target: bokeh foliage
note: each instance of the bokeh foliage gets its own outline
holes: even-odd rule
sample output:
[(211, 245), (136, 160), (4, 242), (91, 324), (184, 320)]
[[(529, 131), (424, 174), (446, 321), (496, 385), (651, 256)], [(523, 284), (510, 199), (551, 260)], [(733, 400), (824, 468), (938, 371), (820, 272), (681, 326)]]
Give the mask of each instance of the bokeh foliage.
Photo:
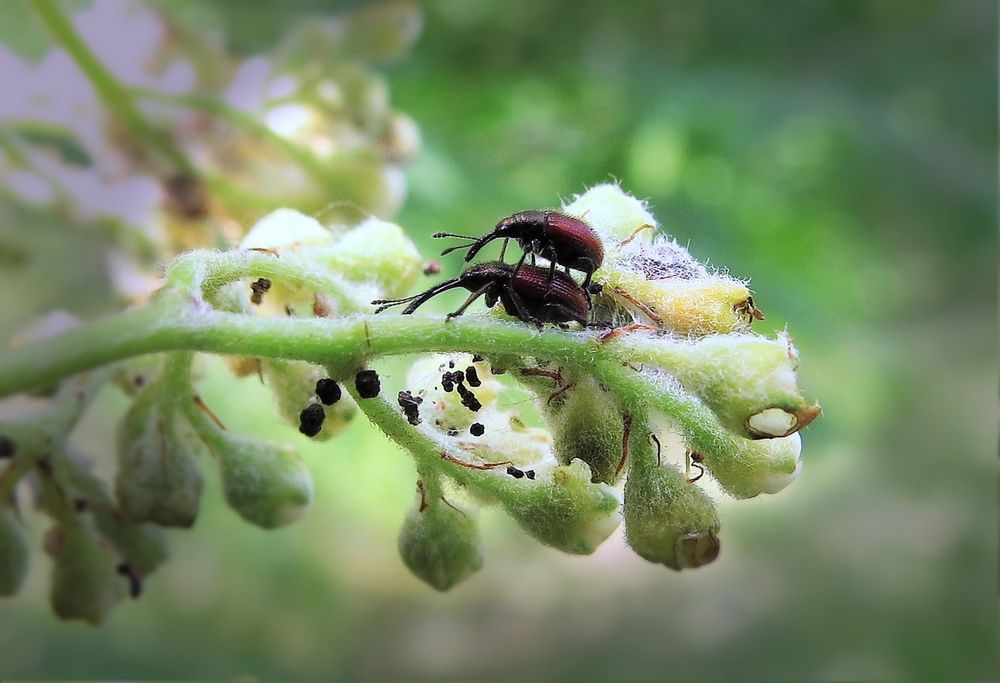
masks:
[[(611, 176), (650, 201), (666, 230), (701, 257), (752, 278), (766, 333), (790, 325), (803, 358), (801, 385), (822, 401), (827, 415), (805, 434), (806, 472), (778, 498), (721, 509), (729, 543), (723, 561), (686, 576), (638, 561), (614, 538), (591, 559), (569, 559), (525, 541), (499, 514), (483, 516), (487, 564), (478, 579), (442, 597), (411, 578), (395, 554), (394, 537), (411, 501), (413, 472), (378, 433), (357, 422), (334, 444), (302, 447), (317, 480), (316, 505), (297, 526), (269, 535), (235, 521), (212, 484), (197, 534), (174, 536), (174, 556), (145, 596), (97, 631), (54, 623), (44, 605), (44, 577), (32, 576), (25, 599), (0, 604), (0, 676), (176, 678), (195, 668), (203, 677), (321, 678), (744, 679), (993, 678), (996, 674), (996, 310), (996, 149), (995, 6), (985, 2), (635, 2), (477, 3), (428, 1), (424, 34), (411, 57), (387, 70), (394, 103), (420, 123), (425, 148), (407, 172), (411, 194), (399, 219), (429, 256), (438, 246), (428, 236), (438, 229), (479, 230), (517, 209), (546, 205)], [(90, 316), (108, 305), (92, 234), (10, 205), (1, 207), (0, 264), (5, 294), (0, 327), (4, 338), (33, 312), (58, 305)], [(204, 2), (158, 3), (184, 20), (217, 27), (237, 52), (266, 52), (284, 26), (331, 7), (328, 2)], [(218, 368), (204, 394), (233, 430), (263, 435), (288, 433), (254, 379), (233, 380)], [(43, 52), (45, 38), (12, 8), (2, 39), (16, 49)], [(107, 440), (96, 422), (83, 425), (78, 438), (97, 456)], [(109, 394), (104, 411), (117, 416), (125, 407)], [(17, 256), (44, 253), (43, 263)]]

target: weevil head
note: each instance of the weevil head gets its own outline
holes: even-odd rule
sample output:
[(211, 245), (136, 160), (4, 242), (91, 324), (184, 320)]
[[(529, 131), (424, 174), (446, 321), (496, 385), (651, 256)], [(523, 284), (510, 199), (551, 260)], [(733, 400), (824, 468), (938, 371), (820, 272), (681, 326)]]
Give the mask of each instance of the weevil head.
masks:
[(499, 261), (492, 261), (474, 264), (465, 269), (459, 277), (463, 287), (471, 291), (477, 290), (491, 283), (501, 284), (507, 281), (513, 271), (513, 266)]

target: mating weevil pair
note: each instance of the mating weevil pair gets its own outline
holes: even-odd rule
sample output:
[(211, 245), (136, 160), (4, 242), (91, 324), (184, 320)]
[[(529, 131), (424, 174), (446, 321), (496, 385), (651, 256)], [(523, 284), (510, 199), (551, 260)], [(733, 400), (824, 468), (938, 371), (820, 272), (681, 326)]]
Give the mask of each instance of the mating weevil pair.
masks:
[[(440, 284), (418, 295), (396, 300), (376, 300), (371, 303), (379, 305), (376, 314), (391, 306), (409, 302), (402, 314), (409, 314), (438, 294), (461, 286), (473, 293), (449, 318), (461, 315), (467, 307), (481, 296), (485, 296), (487, 307), (493, 307), (499, 300), (508, 314), (532, 324), (577, 322), (587, 326), (590, 318), (590, 291), (592, 275), (603, 263), (604, 249), (599, 238), (584, 221), (555, 211), (524, 211), (500, 220), (492, 231), (479, 238), (451, 233), (436, 233), (433, 237), (455, 237), (471, 241), (467, 244), (446, 249), (442, 255), (460, 249), (468, 249), (465, 260), (470, 262), (484, 246), (497, 239), (504, 239), (500, 260), (473, 265), (456, 278)], [(523, 251), (520, 260), (513, 267), (502, 260), (510, 239), (516, 239)], [(582, 286), (567, 274), (570, 269), (586, 273)], [(536, 254), (550, 261), (548, 269), (534, 265)], [(532, 258), (532, 265), (524, 265), (529, 254)], [(556, 266), (563, 266), (565, 271), (557, 271)]]

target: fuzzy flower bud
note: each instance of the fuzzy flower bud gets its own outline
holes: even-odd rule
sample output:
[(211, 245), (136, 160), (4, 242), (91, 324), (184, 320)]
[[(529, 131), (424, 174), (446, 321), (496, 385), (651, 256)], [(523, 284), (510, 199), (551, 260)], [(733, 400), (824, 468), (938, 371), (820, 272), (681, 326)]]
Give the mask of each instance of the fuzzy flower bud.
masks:
[[(305, 266), (317, 269), (321, 274), (341, 276), (350, 282), (367, 285), (376, 291), (359, 292), (356, 296), (359, 302), (366, 302), (377, 296), (392, 297), (400, 296), (410, 289), (420, 276), (422, 265), (422, 256), (404, 231), (394, 223), (372, 218), (351, 229), (336, 234), (321, 225), (316, 219), (290, 209), (278, 209), (259, 221), (244, 238), (240, 249), (265, 249), (286, 258), (291, 257), (305, 261)], [(287, 310), (302, 311), (315, 309), (315, 292), (308, 287), (279, 282), (269, 282), (267, 291), (255, 308), (283, 316)]]
[(622, 416), (613, 397), (590, 377), (581, 377), (574, 383), (573, 387), (564, 393), (565, 399), (551, 402), (544, 400), (539, 401), (549, 419), (554, 439), (556, 456), (559, 462), (565, 465), (579, 458), (592, 469), (591, 481), (614, 484), (619, 463), (622, 455), (624, 424)]
[(604, 287), (595, 302), (599, 315), (620, 323), (623, 318), (646, 323), (682, 334), (698, 335), (748, 330), (750, 316), (759, 314), (753, 304), (747, 283), (722, 273), (711, 273), (682, 247), (669, 238), (652, 235), (657, 223), (644, 203), (621, 190), (617, 184), (603, 184), (592, 188), (563, 207), (567, 213), (584, 218), (600, 237), (605, 246), (605, 260), (593, 279)]
[(629, 334), (622, 342), (631, 360), (669, 367), (671, 373), (685, 388), (705, 401), (729, 429), (751, 438), (770, 438), (787, 436), (810, 423), (819, 413), (819, 407), (809, 403), (799, 392), (795, 370), (799, 355), (784, 332), (772, 340), (753, 335), (714, 335), (690, 342), (646, 334)]
[[(313, 395), (318, 380), (327, 376), (326, 371), (320, 367), (306, 362), (262, 359), (260, 365), (262, 373), (277, 402), (278, 409), (283, 419), (291, 425), (298, 427), (300, 420), (300, 412), (306, 407), (309, 397)], [(351, 397), (345, 394), (333, 405), (325, 409), (326, 416), (321, 430), (313, 439), (325, 440), (341, 432), (356, 414), (358, 409)]]
[(614, 489), (604, 484), (592, 484), (590, 466), (580, 460), (576, 460), (568, 465), (555, 467), (549, 473), (540, 473), (537, 481), (525, 483), (500, 501), (504, 508), (526, 532), (542, 543), (572, 554), (591, 554), (615, 530), (620, 522), (619, 508), (620, 500)]
[(54, 560), (50, 589), (50, 600), (53, 610), (59, 618), (65, 620), (80, 619), (95, 625), (100, 624), (125, 593), (125, 582), (116, 574), (116, 560), (109, 546), (98, 537), (87, 518), (76, 518), (50, 528), (45, 539), (45, 547)]
[(423, 496), (420, 504), (407, 517), (401, 530), (398, 543), (399, 551), (404, 563), (413, 574), (439, 591), (447, 591), (479, 570), (483, 564), (478, 524), (470, 512), (453, 508), (442, 500), (428, 501), (422, 512)]
[(386, 299), (402, 296), (416, 283), (421, 273), (423, 259), (413, 242), (399, 226), (387, 221), (371, 218), (338, 236), (333, 246), (323, 250), (319, 256), (331, 269), (354, 281), (368, 282), (373, 280), (381, 289)]
[(618, 184), (606, 183), (593, 186), (584, 193), (576, 196), (571, 203), (562, 205), (563, 211), (572, 216), (582, 217), (599, 236), (607, 249), (635, 235), (635, 239), (647, 243), (652, 239), (652, 230), (637, 232), (645, 226), (656, 227), (658, 223), (649, 211), (644, 202), (624, 192)]
[(221, 470), (225, 497), (229, 505), (248, 522), (267, 529), (276, 528), (290, 524), (302, 516), (312, 499), (312, 479), (306, 466), (290, 446), (273, 444), (221, 433), (219, 433), (219, 446), (215, 449)]
[(137, 522), (151, 522), (164, 526), (189, 527), (193, 525), (198, 513), (203, 485), (202, 476), (195, 461), (194, 438), (188, 427), (172, 408), (162, 403), (160, 392), (147, 389), (134, 402), (120, 426), (118, 436), (118, 468), (115, 484), (116, 496), (127, 516)]
[(657, 467), (642, 466), (631, 468), (625, 487), (624, 515), (627, 541), (636, 553), (648, 561), (662, 564), (674, 570), (699, 567), (715, 560), (719, 553), (720, 546), (717, 534), (720, 525), (713, 503), (699, 488), (686, 482), (681, 474), (672, 467)]
[(121, 519), (105, 507), (96, 507), (92, 511), (97, 530), (111, 543), (121, 560), (126, 562), (142, 577), (150, 576), (168, 558), (167, 535), (163, 528), (152, 524), (134, 524)]
[(737, 498), (751, 498), (763, 493), (773, 494), (780, 491), (797, 478), (802, 469), (801, 450), (801, 437), (797, 432), (787, 437), (753, 441), (739, 438), (736, 453), (704, 453), (705, 464), (713, 476), (726, 491)]
[(321, 225), (318, 220), (292, 209), (282, 208), (273, 211), (259, 220), (244, 237), (240, 244), (240, 249), (246, 250), (255, 249), (271, 250), (279, 252), (295, 248), (326, 245), (333, 242), (333, 234)]
[(27, 573), (29, 554), (27, 542), (21, 529), (11, 510), (0, 506), (0, 596), (8, 596), (16, 594), (22, 585)]

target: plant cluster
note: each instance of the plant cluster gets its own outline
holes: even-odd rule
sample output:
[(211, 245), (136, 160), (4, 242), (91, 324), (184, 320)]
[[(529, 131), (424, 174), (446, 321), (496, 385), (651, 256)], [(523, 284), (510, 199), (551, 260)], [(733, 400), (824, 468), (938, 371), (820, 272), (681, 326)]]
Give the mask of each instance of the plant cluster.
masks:
[[(676, 570), (704, 566), (720, 554), (720, 523), (715, 503), (701, 485), (710, 478), (736, 499), (780, 491), (801, 472), (801, 430), (820, 413), (796, 387), (797, 352), (785, 332), (772, 339), (751, 333), (751, 321), (762, 316), (745, 281), (706, 267), (663, 233), (645, 205), (613, 184), (595, 186), (559, 209), (590, 226), (603, 247), (603, 262), (591, 275), (589, 325), (535, 326), (495, 308), (472, 307), (464, 316), (376, 314), (373, 301), (403, 297), (429, 269), (403, 229), (382, 217), (386, 174), (411, 153), (417, 133), (365, 86), (358, 96), (344, 70), (334, 79), (305, 67), (316, 56), (338, 62), (376, 48), (392, 51), (411, 33), (407, 5), (367, 10), (334, 23), (304, 28), (283, 56), (297, 71), (296, 86), (282, 85), (272, 108), (251, 113), (193, 95), (151, 95), (105, 68), (54, 3), (39, 1), (39, 12), (129, 141), (138, 143), (128, 163), (172, 168), (157, 206), (156, 254), (176, 253), (154, 292), (120, 313), (82, 325), (68, 316), (51, 316), (20, 335), (18, 347), (0, 357), (0, 396), (18, 395), (0, 422), (0, 595), (16, 594), (28, 569), (28, 549), (21, 526), (30, 507), (51, 520), (44, 547), (52, 558), (51, 603), (58, 617), (100, 623), (123, 597), (140, 595), (145, 579), (167, 558), (164, 529), (193, 527), (198, 517), (206, 459), (219, 468), (227, 504), (244, 520), (268, 530), (292, 523), (312, 502), (312, 478), (293, 444), (333, 438), (360, 413), (412, 456), (416, 473), (414, 504), (398, 537), (402, 560), (417, 577), (443, 591), (474, 574), (483, 564), (477, 521), (480, 507), (498, 506), (535, 540), (570, 554), (590, 554), (624, 521), (626, 540), (639, 556)], [(225, 355), (234, 374), (258, 373), (290, 427), (287, 445), (231, 433), (198, 394), (198, 353)], [(115, 385), (131, 403), (117, 430), (117, 467), (111, 478), (99, 477), (69, 436), (100, 390)], [(189, 128), (140, 106), (138, 98), (195, 110), (235, 125), (238, 140), (206, 133), (202, 154), (181, 134)], [(367, 219), (352, 222), (340, 214), (311, 215), (334, 188), (370, 210)], [(317, 114), (322, 126), (286, 129), (267, 117), (289, 105)], [(7, 157), (20, 173), (36, 174), (57, 197), (60, 183), (33, 164), (53, 153), (46, 151)], [(416, 355), (399, 387), (378, 373), (381, 358)], [(535, 414), (521, 414), (500, 400), (515, 384), (534, 395)], [(275, 193), (249, 205), (234, 200), (237, 180)], [(336, 137), (328, 148), (296, 140), (297, 130)], [(278, 151), (300, 172), (253, 156)], [(216, 249), (177, 237), (215, 235)], [(171, 230), (174, 219), (198, 224), (189, 232)], [(36, 142), (20, 139), (12, 149), (22, 152)], [(244, 232), (248, 214), (265, 215)]]

